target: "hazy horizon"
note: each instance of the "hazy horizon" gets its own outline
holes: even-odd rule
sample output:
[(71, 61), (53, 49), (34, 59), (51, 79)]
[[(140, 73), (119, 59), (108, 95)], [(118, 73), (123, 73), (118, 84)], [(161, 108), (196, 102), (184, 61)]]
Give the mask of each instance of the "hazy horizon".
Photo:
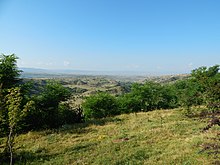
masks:
[(165, 72), (167, 71), (162, 72), (140, 71), (135, 71), (117, 70), (113, 71), (107, 70), (86, 70), (68, 69), (56, 69), (38, 68), (34, 68), (22, 67), (17, 68), (21, 70), (22, 70), (23, 73), (38, 74), (60, 74), (79, 75), (98, 75), (102, 76), (100, 75), (106, 76), (104, 75), (122, 76), (157, 76), (176, 75), (183, 75), (190, 74), (191, 70), (190, 72)]
[(131, 72), (155, 74), (175, 74), (190, 73), (191, 70), (202, 66), (212, 66), (220, 63), (220, 2), (216, 0), (187, 0), (183, 1), (169, 0), (157, 0), (153, 1), (147, 0), (71, 0), (39, 0), (33, 1), (19, 0), (1, 0), (0, 3), (0, 53), (7, 54), (15, 53), (19, 57), (18, 66), (25, 68), (38, 68), (54, 70), (73, 70), (107, 72)]

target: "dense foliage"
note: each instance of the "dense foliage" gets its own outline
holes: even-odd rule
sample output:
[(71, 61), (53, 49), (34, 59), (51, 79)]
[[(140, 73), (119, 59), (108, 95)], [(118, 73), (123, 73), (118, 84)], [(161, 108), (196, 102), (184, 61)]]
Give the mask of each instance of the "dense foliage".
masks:
[(105, 93), (99, 93), (95, 95), (93, 95), (87, 98), (86, 99), (83, 105), (84, 113), (88, 119), (90, 117), (95, 118), (99, 118), (118, 114), (125, 113), (129, 113), (143, 111), (148, 111), (156, 109), (164, 109), (173, 108), (177, 106), (177, 98), (175, 94), (174, 88), (170, 85), (162, 85), (158, 83), (151, 82), (147, 82), (144, 84), (139, 84), (137, 83), (133, 84), (130, 92), (120, 96), (116, 97), (112, 95)]
[(33, 99), (35, 103), (35, 107), (28, 115), (26, 119), (28, 126), (32, 128), (55, 128), (61, 125), (60, 123), (61, 123), (60, 119), (63, 118), (60, 116), (59, 109), (59, 105), (61, 101), (65, 101), (69, 98), (71, 94), (69, 90), (58, 83), (56, 82), (48, 82), (43, 88), (41, 92), (37, 95), (35, 95), (31, 98)]
[(2, 90), (4, 89), (8, 89), (14, 86), (18, 83), (21, 70), (20, 72), (17, 67), (17, 62), (18, 56), (17, 58), (14, 54), (10, 55), (4, 55), (4, 54), (0, 56), (0, 86)]
[(117, 114), (120, 113), (129, 113), (143, 111), (150, 111), (156, 109), (169, 109), (177, 107), (185, 107), (187, 116), (192, 114), (191, 107), (196, 106), (205, 105), (211, 112), (215, 112), (219, 111), (220, 107), (220, 81), (219, 64), (209, 68), (201, 67), (192, 71), (191, 75), (188, 79), (176, 81), (175, 83), (169, 84), (162, 84), (148, 81), (143, 84), (135, 83), (132, 85), (131, 90), (128, 90), (129, 92), (117, 97), (106, 93), (93, 95), (86, 98), (83, 105), (84, 113), (87, 118), (99, 118)]
[(197, 82), (198, 86), (201, 86), (201, 90), (199, 92), (203, 95), (200, 95), (203, 99), (206, 106), (213, 112), (218, 111), (220, 108), (220, 80), (219, 65), (216, 65), (209, 68), (205, 67), (201, 67), (192, 71), (192, 74), (191, 74), (194, 79), (195, 82)]
[(107, 93), (98, 93), (96, 94), (91, 96), (86, 99), (86, 102), (83, 103), (84, 114), (86, 118), (86, 119), (93, 118), (101, 118), (109, 116), (111, 116), (115, 115), (120, 114), (118, 110), (117, 102), (115, 97)]

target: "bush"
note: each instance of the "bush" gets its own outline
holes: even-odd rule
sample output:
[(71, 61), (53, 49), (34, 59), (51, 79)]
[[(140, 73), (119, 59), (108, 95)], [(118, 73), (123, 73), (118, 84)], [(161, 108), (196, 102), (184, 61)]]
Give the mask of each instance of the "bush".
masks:
[(121, 95), (118, 99), (118, 102), (120, 113), (130, 113), (137, 112), (141, 111), (142, 107), (141, 104), (141, 100), (139, 96), (134, 96), (130, 93), (126, 94), (122, 96)]
[(165, 85), (161, 86), (160, 90), (157, 92), (160, 92), (160, 96), (161, 98), (159, 102), (158, 103), (158, 107), (159, 109), (163, 109), (176, 108), (178, 105), (178, 97), (176, 95), (176, 91), (173, 84), (171, 85), (167, 84), (169, 85)]
[(118, 99), (119, 107), (121, 113), (127, 113), (143, 111), (148, 111), (156, 109), (162, 109), (175, 108), (177, 105), (177, 99), (175, 90), (172, 85), (163, 85), (163, 86), (157, 83), (149, 82), (144, 83), (146, 84), (136, 84), (138, 83), (133, 84), (131, 92), (119, 97)]
[(211, 79), (209, 81), (207, 86), (206, 97), (207, 98), (206, 101), (207, 106), (212, 112), (216, 112), (220, 111), (220, 74), (217, 75)]
[(107, 93), (98, 93), (94, 95), (92, 95), (86, 98), (84, 103), (82, 104), (83, 110), (84, 115), (86, 119), (93, 118), (102, 118), (110, 116), (114, 116), (115, 115), (120, 114), (118, 108), (117, 101), (115, 97)]
[(183, 80), (176, 83), (175, 86), (177, 92), (178, 102), (179, 105), (188, 109), (189, 110), (191, 106), (195, 106), (203, 104), (204, 100), (203, 99), (203, 90), (200, 84), (192, 79), (187, 79), (189, 80)]
[(68, 88), (63, 87), (62, 85), (56, 82), (49, 81), (43, 88), (41, 93), (33, 97), (33, 99), (35, 103), (35, 107), (28, 115), (26, 119), (27, 124), (29, 125), (30, 129), (41, 128), (55, 128), (61, 126), (62, 122), (61, 121), (62, 116), (60, 116), (59, 110), (59, 106), (62, 101), (66, 101), (70, 96), (71, 94)]
[(82, 110), (79, 106), (79, 108), (74, 108), (76, 109), (71, 108), (69, 104), (66, 102), (61, 102), (59, 105), (58, 109), (59, 117), (60, 122), (59, 120), (60, 125), (71, 124), (82, 122), (84, 118), (83, 117)]

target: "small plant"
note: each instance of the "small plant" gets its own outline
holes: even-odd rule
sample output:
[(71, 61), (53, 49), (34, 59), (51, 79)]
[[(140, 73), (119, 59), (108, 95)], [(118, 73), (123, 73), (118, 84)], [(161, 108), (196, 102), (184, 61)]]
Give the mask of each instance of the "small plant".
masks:
[(6, 103), (8, 110), (8, 120), (9, 132), (8, 136), (7, 141), (6, 153), (9, 153), (10, 155), (10, 165), (14, 164), (13, 163), (13, 143), (16, 131), (19, 127), (19, 123), (27, 114), (28, 110), (32, 107), (33, 103), (32, 101), (27, 102), (23, 107), (22, 104), (23, 99), (21, 95), (20, 88), (16, 87), (9, 90), (9, 94), (6, 97)]

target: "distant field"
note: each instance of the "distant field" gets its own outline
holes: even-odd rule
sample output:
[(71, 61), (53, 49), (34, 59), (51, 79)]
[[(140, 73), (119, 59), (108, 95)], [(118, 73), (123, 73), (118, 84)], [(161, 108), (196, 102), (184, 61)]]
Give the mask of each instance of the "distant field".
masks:
[(167, 75), (149, 75), (141, 74), (143, 75), (135, 74), (128, 74), (121, 72), (120, 74), (114, 73), (111, 74), (99, 72), (98, 73), (94, 72), (85, 72), (87, 71), (81, 72), (75, 72), (77, 73), (72, 72), (68, 72), (60, 73), (61, 71), (60, 72), (44, 70), (28, 70), (24, 68), (22, 68), (20, 69), (24, 71), (21, 73), (21, 77), (23, 78), (34, 79), (52, 79), (50, 78), (55, 79), (78, 78), (105, 78), (114, 80), (119, 81), (139, 82), (144, 82), (142, 81), (150, 80), (158, 82), (168, 82), (186, 78), (190, 75), (189, 74), (185, 74)]
[[(169, 164), (208, 164), (217, 163), (219, 153), (215, 154), (210, 154), (212, 151), (212, 144), (218, 145), (213, 139), (217, 138), (216, 132), (220, 130), (218, 126), (212, 128), (206, 132), (202, 132), (202, 130), (207, 124), (203, 118), (202, 122), (198, 119), (184, 117), (179, 109), (173, 110), (159, 110), (150, 112), (124, 115), (117, 116), (112, 118), (108, 118), (100, 120), (96, 120), (80, 124), (70, 125), (65, 125), (60, 129), (27, 133), (18, 136), (15, 140), (15, 149), (17, 154), (17, 159), (15, 164), (30, 164), (37, 165), (41, 164), (45, 165), (54, 164), (58, 165), (77, 164), (99, 165), (114, 164)], [(0, 139), (2, 144), (4, 139)]]
[(137, 82), (138, 83), (143, 83), (147, 81), (152, 81), (160, 83), (172, 83), (176, 81), (188, 78), (189, 75), (185, 74), (176, 75), (154, 76), (128, 76), (98, 75), (81, 75), (67, 74), (63, 74), (47, 73), (49, 74), (43, 73), (29, 73), (25, 72), (21, 74), (25, 81), (33, 80), (38, 83), (43, 84), (41, 83), (45, 83), (46, 80), (54, 80), (58, 81), (63, 85), (68, 88), (71, 89), (73, 96), (72, 94), (72, 98), (70, 101), (72, 102), (72, 106), (80, 106), (80, 105), (85, 97), (98, 92), (107, 92), (114, 95), (121, 95), (121, 94), (129, 92), (132, 84), (133, 83)]

